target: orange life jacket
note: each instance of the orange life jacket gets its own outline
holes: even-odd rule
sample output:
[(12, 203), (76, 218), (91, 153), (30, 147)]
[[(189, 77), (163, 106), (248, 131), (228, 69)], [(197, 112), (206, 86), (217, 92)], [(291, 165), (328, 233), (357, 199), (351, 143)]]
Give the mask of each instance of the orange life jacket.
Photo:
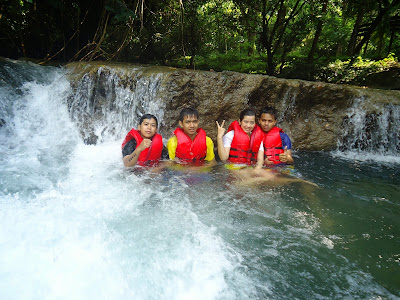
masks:
[(271, 130), (266, 133), (263, 141), (264, 149), (264, 158), (268, 158), (276, 164), (278, 164), (282, 163), (279, 159), (279, 154), (284, 152), (283, 148), (282, 147), (282, 141), (280, 135), (281, 131), (283, 133), (282, 129), (281, 129), (277, 127), (273, 127)]
[(201, 128), (197, 129), (197, 134), (193, 141), (191, 139), (188, 135), (184, 133), (183, 129), (178, 128), (173, 132), (177, 138), (177, 142), (178, 142), (176, 150), (175, 156), (181, 160), (190, 163), (204, 162), (207, 153), (206, 136), (206, 132)]
[[(156, 133), (151, 139), (152, 141), (151, 145), (140, 153), (137, 163), (139, 165), (151, 165), (156, 163), (160, 160), (163, 148), (162, 137), (160, 134)], [(138, 130), (132, 129), (127, 135), (124, 140), (121, 146), (122, 150), (126, 143), (135, 138), (137, 147), (138, 147), (143, 140), (143, 138)]]
[(231, 146), (229, 155), (228, 162), (232, 163), (236, 163), (255, 164), (257, 160), (257, 156), (261, 142), (262, 142), (264, 137), (264, 133), (260, 127), (256, 125), (254, 128), (250, 137), (247, 134), (240, 126), (238, 120), (231, 123), (228, 129), (228, 132), (234, 129), (234, 135)]

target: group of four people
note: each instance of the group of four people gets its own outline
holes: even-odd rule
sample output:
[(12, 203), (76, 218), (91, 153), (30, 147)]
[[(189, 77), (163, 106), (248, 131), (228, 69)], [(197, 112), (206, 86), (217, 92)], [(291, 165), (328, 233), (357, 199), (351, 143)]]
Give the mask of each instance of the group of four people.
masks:
[[(293, 164), (290, 139), (277, 125), (277, 111), (270, 107), (266, 107), (260, 112), (257, 125), (255, 112), (250, 109), (246, 109), (241, 112), (239, 120), (231, 123), (225, 135), (224, 121), (220, 124), (216, 121), (218, 131), (217, 136), (218, 154), (221, 161), (238, 165), (251, 165), (261, 169), (264, 165), (287, 164)], [(198, 165), (212, 165), (216, 163), (214, 152), (214, 143), (199, 126), (199, 112), (193, 108), (185, 108), (180, 112), (179, 121), (179, 127), (174, 132), (174, 136), (168, 140), (167, 147), (169, 159), (180, 163)], [(144, 114), (139, 121), (138, 130), (132, 129), (125, 138), (122, 144), (123, 163), (127, 168), (136, 165), (155, 165), (164, 155), (162, 137), (157, 133), (158, 123), (157, 118), (150, 114)]]

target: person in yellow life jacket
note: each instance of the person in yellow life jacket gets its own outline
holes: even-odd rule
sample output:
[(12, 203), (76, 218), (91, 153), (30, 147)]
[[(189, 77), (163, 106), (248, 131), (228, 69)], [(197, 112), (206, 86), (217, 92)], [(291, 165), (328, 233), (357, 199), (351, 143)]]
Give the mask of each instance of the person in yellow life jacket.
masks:
[(161, 135), (157, 133), (158, 123), (157, 118), (151, 114), (144, 114), (139, 121), (138, 130), (134, 129), (131, 129), (123, 141), (121, 148), (122, 148), (123, 162), (125, 167), (131, 167), (136, 165), (154, 165), (158, 163), (162, 156), (163, 144)]
[(217, 135), (218, 153), (221, 161), (235, 164), (248, 165), (255, 165), (260, 145), (264, 137), (264, 133), (260, 127), (256, 123), (256, 115), (254, 111), (250, 109), (245, 109), (240, 114), (239, 120), (232, 122), (228, 129), (228, 131), (225, 135), (225, 127), (224, 129), (225, 120), (220, 124), (216, 121), (218, 131)]
[(294, 162), (292, 155), (291, 145), (291, 141), (287, 134), (284, 133), (281, 128), (276, 127), (277, 121), (277, 109), (267, 106), (262, 109), (259, 115), (259, 119), (258, 121), (261, 128), (265, 134), (264, 138), (260, 146), (257, 158), (257, 168), (262, 168), (263, 165), (270, 166), (280, 164), (293, 164)]
[(167, 147), (170, 160), (172, 160), (179, 163), (195, 165), (201, 165), (205, 164), (210, 166), (215, 164), (214, 145), (212, 140), (207, 136), (205, 131), (201, 128), (199, 128), (199, 114), (197, 110), (193, 108), (185, 108), (180, 112), (179, 121), (179, 126), (174, 132), (174, 136), (169, 139), (167, 143)]

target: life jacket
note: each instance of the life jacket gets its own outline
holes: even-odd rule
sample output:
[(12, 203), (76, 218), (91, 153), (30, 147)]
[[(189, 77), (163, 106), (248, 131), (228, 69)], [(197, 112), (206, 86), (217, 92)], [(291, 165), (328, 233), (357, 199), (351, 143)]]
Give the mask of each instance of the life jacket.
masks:
[(264, 158), (267, 158), (267, 156), (271, 156), (268, 158), (275, 163), (273, 164), (278, 164), (282, 163), (279, 159), (279, 154), (284, 152), (283, 148), (282, 147), (282, 141), (280, 135), (281, 131), (283, 133), (282, 129), (281, 129), (277, 127), (273, 127), (271, 130), (266, 133), (265, 134), (263, 142), (264, 148)]
[(177, 138), (177, 142), (178, 142), (176, 150), (175, 156), (181, 160), (188, 163), (200, 163), (204, 162), (207, 153), (206, 136), (206, 132), (201, 128), (197, 129), (197, 134), (192, 142), (191, 138), (188, 135), (184, 133), (183, 129), (178, 128), (173, 132)]
[[(151, 139), (152, 141), (151, 145), (140, 153), (137, 163), (139, 165), (154, 165), (160, 160), (163, 148), (162, 137), (160, 134), (156, 133)], [(135, 139), (138, 147), (143, 140), (143, 138), (138, 130), (132, 129), (127, 135), (124, 140), (121, 147), (122, 149), (130, 140)]]
[(255, 164), (257, 160), (257, 156), (261, 142), (262, 142), (264, 137), (264, 133), (260, 127), (256, 125), (254, 128), (250, 137), (247, 134), (240, 126), (238, 120), (231, 123), (228, 129), (228, 132), (234, 129), (234, 135), (231, 146), (229, 155), (228, 162), (235, 163)]

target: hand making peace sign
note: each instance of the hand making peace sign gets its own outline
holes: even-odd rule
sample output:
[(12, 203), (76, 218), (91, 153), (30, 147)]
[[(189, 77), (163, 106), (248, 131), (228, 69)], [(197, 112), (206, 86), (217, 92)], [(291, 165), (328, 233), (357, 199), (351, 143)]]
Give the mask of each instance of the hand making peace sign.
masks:
[(218, 137), (222, 138), (225, 133), (226, 130), (223, 127), (225, 123), (225, 120), (223, 120), (220, 126), (217, 120), (216, 122), (218, 131), (217, 133), (217, 137)]

